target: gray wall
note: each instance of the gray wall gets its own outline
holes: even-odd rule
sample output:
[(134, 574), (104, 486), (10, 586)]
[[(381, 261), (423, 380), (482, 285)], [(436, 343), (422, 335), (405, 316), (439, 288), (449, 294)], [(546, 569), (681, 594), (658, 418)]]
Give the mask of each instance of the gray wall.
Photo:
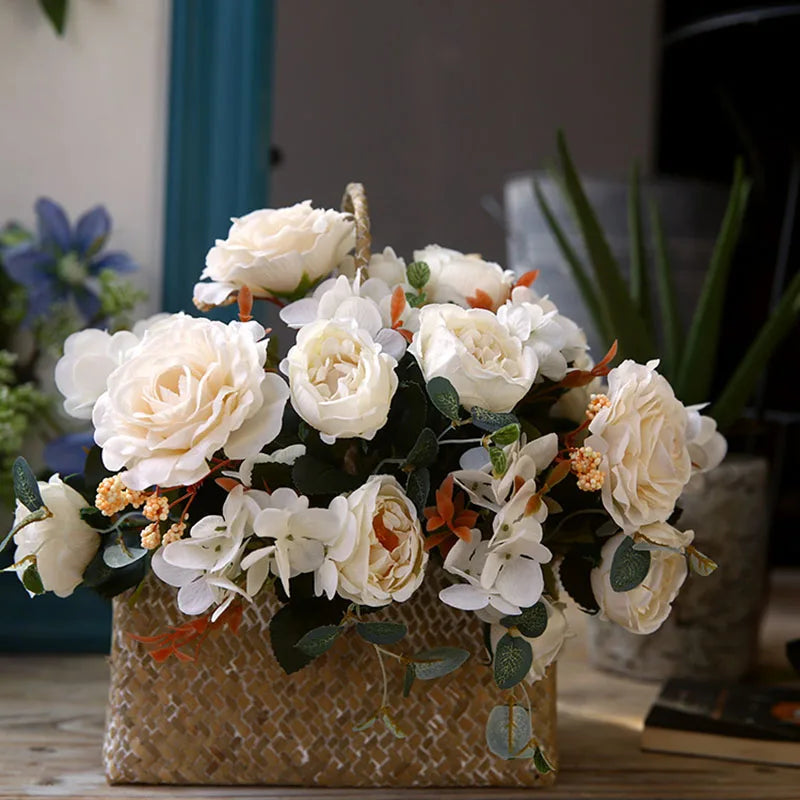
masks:
[(651, 156), (658, 0), (283, 0), (279, 0), (273, 140), (286, 159), (273, 173), (271, 205), (280, 206), (311, 197), (317, 205), (336, 206), (348, 180), (363, 180), (370, 196), (376, 245), (391, 244), (406, 257), (414, 247), (434, 242), (505, 261), (502, 229), (480, 206), (487, 193), (501, 199), (504, 179), (513, 172), (542, 166), (554, 150), (554, 130), (564, 127), (581, 169), (606, 174), (622, 173), (635, 156), (648, 165)]

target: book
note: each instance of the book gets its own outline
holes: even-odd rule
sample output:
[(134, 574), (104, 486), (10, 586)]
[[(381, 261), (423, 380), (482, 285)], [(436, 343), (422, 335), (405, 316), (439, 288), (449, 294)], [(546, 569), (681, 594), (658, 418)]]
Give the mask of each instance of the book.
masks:
[(748, 685), (673, 678), (666, 683), (646, 719), (641, 744), (643, 750), (665, 752), (794, 766), (800, 766), (800, 688)]

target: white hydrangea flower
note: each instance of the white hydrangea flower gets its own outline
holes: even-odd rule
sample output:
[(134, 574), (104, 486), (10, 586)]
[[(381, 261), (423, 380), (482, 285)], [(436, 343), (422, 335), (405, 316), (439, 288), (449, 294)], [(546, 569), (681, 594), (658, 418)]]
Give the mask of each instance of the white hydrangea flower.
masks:
[(306, 454), (306, 446), (302, 444), (296, 444), (276, 450), (271, 454), (258, 453), (243, 460), (240, 465), (238, 470), (232, 471), (224, 470), (222, 474), (238, 481), (247, 488), (252, 488), (252, 475), (254, 467), (259, 464), (275, 463), (291, 466), (302, 456)]
[(717, 430), (716, 421), (711, 417), (699, 414), (701, 410), (709, 404), (698, 404), (686, 408), (688, 417), (687, 436), (687, 447), (691, 458), (693, 469), (697, 472), (705, 472), (713, 469), (721, 463), (727, 452), (727, 441)]

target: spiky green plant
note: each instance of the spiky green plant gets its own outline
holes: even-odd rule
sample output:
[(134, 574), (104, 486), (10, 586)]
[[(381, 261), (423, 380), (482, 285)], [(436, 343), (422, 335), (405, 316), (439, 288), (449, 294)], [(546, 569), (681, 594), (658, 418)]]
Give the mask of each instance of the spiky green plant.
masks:
[[(709, 398), (714, 365), (719, 347), (725, 294), (733, 256), (739, 239), (751, 185), (740, 159), (736, 162), (727, 206), (700, 295), (687, 331), (683, 328), (678, 312), (678, 302), (659, 208), (654, 201), (649, 204), (659, 311), (657, 323), (651, 307), (650, 274), (644, 231), (639, 175), (635, 166), (631, 172), (628, 199), (630, 279), (626, 281), (585, 191), (562, 132), (558, 132), (556, 182), (576, 223), (588, 257), (588, 266), (570, 242), (538, 184), (534, 186), (538, 204), (597, 329), (607, 344), (616, 338), (621, 356), (644, 362), (658, 352), (661, 342), (661, 370), (673, 385), (678, 396), (686, 405), (702, 402)], [(741, 359), (709, 411), (723, 429), (740, 417), (773, 351), (791, 329), (800, 311), (800, 272), (789, 283), (780, 300)]]

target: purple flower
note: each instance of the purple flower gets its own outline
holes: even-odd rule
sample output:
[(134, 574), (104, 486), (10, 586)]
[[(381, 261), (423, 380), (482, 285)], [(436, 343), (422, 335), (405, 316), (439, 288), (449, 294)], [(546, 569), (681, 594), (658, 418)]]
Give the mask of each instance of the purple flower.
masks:
[(72, 229), (64, 209), (49, 198), (39, 198), (35, 205), (37, 220), (37, 236), (30, 241), (5, 249), (2, 254), (5, 270), (11, 279), (25, 287), (28, 295), (28, 307), (23, 326), (27, 327), (38, 317), (45, 316), (54, 303), (72, 298), (86, 322), (96, 322), (101, 306), (99, 297), (91, 286), (90, 279), (97, 277), (105, 268), (127, 274), (138, 267), (128, 254), (120, 251), (101, 252), (107, 241), (111, 227), (111, 219), (105, 208), (99, 205), (84, 213)]

